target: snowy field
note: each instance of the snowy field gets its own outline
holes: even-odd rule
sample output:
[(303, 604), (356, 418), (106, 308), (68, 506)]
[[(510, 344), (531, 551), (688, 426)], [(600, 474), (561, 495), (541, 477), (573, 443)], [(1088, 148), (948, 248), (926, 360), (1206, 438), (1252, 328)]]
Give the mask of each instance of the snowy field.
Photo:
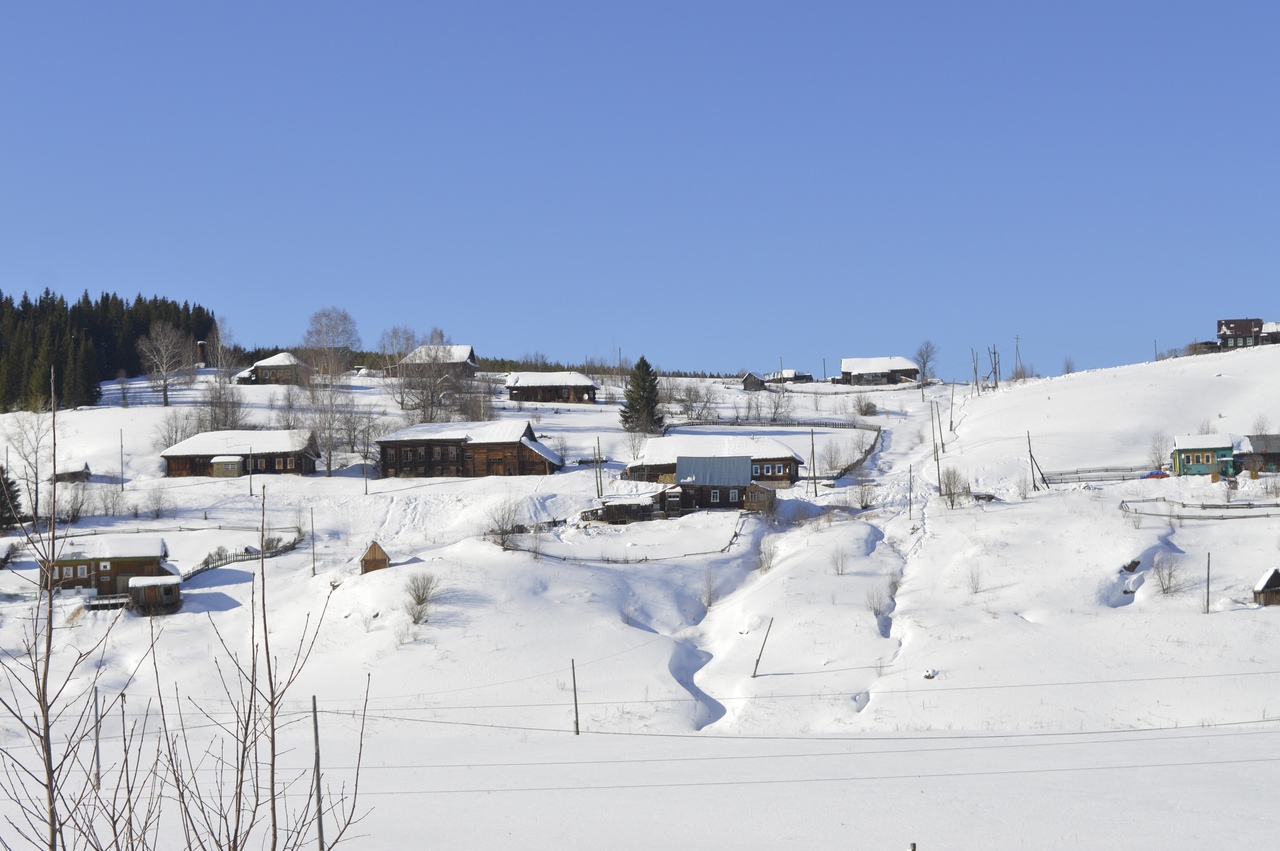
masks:
[[(1241, 478), (1238, 492), (1202, 477), (1033, 487), (1028, 445), (1043, 471), (1148, 464), (1153, 434), (1251, 433), (1263, 419), (1280, 431), (1280, 346), (1030, 380), (976, 396), (968, 386), (867, 391), (879, 412), (858, 418), (882, 437), (861, 471), (833, 481), (829, 472), (873, 432), (829, 425), (854, 419), (855, 390), (825, 385), (792, 387), (791, 416), (825, 427), (697, 426), (690, 434), (762, 434), (784, 441), (821, 474), (781, 493), (776, 519), (717, 512), (621, 527), (581, 524), (579, 513), (597, 504), (595, 469), (571, 464), (553, 477), (369, 480), (355, 457), (341, 457), (332, 477), (256, 476), (249, 479), (165, 479), (152, 437), (165, 414), (138, 384), (126, 409), (106, 384), (103, 406), (58, 414), (59, 466), (91, 465), (91, 490), (124, 488), (124, 513), (106, 518), (90, 507), (70, 533), (158, 531), (178, 568), (190, 571), (213, 549), (256, 545), (262, 512), (272, 535), (298, 526), (307, 536), (297, 550), (265, 561), (272, 641), (287, 647), (325, 612), (313, 653), (288, 700), (286, 768), (311, 765), (310, 696), (317, 696), (327, 782), (351, 783), (364, 685), (370, 688), (356, 848), (426, 847), (801, 848), (1192, 848), (1269, 845), (1278, 821), (1263, 799), (1280, 781), (1280, 611), (1253, 605), (1253, 584), (1280, 561), (1280, 521), (1259, 507), (1249, 519), (1212, 520), (1171, 503), (1275, 504), (1275, 477)], [(102, 655), (103, 691), (126, 692), (128, 713), (153, 716), (157, 694), (215, 710), (225, 698), (213, 662), (223, 640), (248, 635), (255, 561), (207, 571), (185, 583), (182, 611), (152, 620), (127, 613), (114, 623)], [(497, 404), (500, 418), (529, 419), (540, 439), (577, 461), (603, 448), (606, 495), (643, 490), (617, 478), (633, 454), (614, 405)], [(0, 643), (18, 646), (35, 564), (24, 554), (0, 578)], [(92, 644), (116, 618), (59, 602), (62, 645)], [(495, 509), (514, 498), (525, 523), (556, 524), (503, 550), (487, 536)], [(434, 574), (443, 590), (426, 623), (414, 626), (404, 610), (406, 576)], [(938, 471), (952, 468), (989, 501), (948, 506), (938, 493)], [(748, 397), (733, 382), (709, 381), (721, 418), (746, 410)], [(352, 379), (351, 393), (396, 418), (399, 412), (375, 380)], [(361, 577), (358, 559), (374, 539), (389, 553), (394, 568)], [(257, 422), (268, 423), (277, 388), (244, 388)], [(1157, 554), (1179, 566), (1169, 594), (1152, 572)], [(1169, 499), (1140, 504), (1157, 517), (1122, 511), (1122, 500)], [(194, 404), (201, 382), (176, 393), (177, 406)], [(4, 721), (4, 746), (23, 747), (13, 723)], [(940, 424), (945, 448), (935, 463), (932, 436)], [(575, 677), (581, 735), (573, 736)], [(1206, 560), (1213, 554), (1206, 615)]]

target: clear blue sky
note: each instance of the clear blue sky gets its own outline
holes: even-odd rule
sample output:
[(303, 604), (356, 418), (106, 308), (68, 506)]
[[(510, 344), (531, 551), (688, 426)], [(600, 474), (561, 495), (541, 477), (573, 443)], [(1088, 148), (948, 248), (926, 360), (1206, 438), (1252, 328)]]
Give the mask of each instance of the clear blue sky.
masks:
[(787, 366), (834, 373), (840, 356), (910, 355), (926, 337), (940, 346), (942, 376), (967, 377), (970, 349), (998, 345), (1009, 368), (1016, 334), (1025, 360), (1049, 375), (1070, 355), (1081, 368), (1150, 359), (1152, 351), (1211, 336), (1218, 317), (1280, 318), (1280, 73), (1280, 3), (963, 2), (793, 3), (156, 3), (9, 3), (0, 8), (0, 290), (160, 294), (212, 307), (245, 345), (296, 344), (312, 310), (335, 304), (351, 311), (368, 346), (390, 325), (437, 326), (488, 356), (540, 351), (554, 359), (646, 353), (659, 366), (726, 371)]

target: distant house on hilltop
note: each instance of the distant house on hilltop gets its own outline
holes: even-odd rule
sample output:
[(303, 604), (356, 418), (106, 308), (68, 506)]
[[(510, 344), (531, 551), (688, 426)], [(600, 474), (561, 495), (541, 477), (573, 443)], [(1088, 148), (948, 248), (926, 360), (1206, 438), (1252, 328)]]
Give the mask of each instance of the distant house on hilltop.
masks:
[(865, 358), (845, 358), (841, 360), (841, 370), (840, 383), (848, 385), (888, 385), (897, 384), (905, 381), (914, 382), (919, 379), (919, 370), (916, 364), (904, 357), (896, 356)]
[(382, 477), (467, 477), (533, 475), (550, 475), (563, 467), (564, 462), (559, 454), (539, 442), (528, 421), (508, 421), (495, 422), (427, 423), (412, 426), (379, 438)]
[(784, 369), (768, 373), (763, 377), (763, 381), (768, 384), (805, 383), (812, 383), (813, 377), (811, 373), (800, 372), (793, 369)]
[(403, 378), (430, 372), (443, 372), (456, 377), (473, 377), (478, 370), (478, 363), (473, 347), (466, 345), (440, 345), (431, 344), (418, 347), (403, 358), (395, 368)]
[(748, 372), (742, 378), (743, 391), (754, 392), (761, 391), (766, 389), (766, 383), (764, 377), (757, 373), (753, 372)]
[(562, 372), (514, 372), (509, 374), (505, 383), (510, 400), (520, 402), (578, 403), (595, 403), (599, 385), (587, 376), (578, 372), (566, 371)]
[(160, 454), (166, 463), (166, 475), (170, 477), (203, 476), (235, 476), (250, 470), (256, 474), (280, 473), (307, 474), (315, 472), (319, 451), (313, 434), (306, 430), (237, 430), (206, 432), (187, 439), (165, 450)]
[(281, 352), (273, 356), (256, 362), (250, 368), (236, 377), (242, 383), (270, 385), (286, 385), (307, 386), (310, 379), (311, 368), (290, 352)]

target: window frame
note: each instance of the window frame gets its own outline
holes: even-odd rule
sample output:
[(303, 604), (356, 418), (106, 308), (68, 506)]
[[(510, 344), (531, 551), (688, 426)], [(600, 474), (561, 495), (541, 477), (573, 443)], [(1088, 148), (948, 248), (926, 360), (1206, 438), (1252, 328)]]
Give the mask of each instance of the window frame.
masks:
[(717, 505), (720, 501), (720, 490), (717, 488), (710, 490), (710, 502)]

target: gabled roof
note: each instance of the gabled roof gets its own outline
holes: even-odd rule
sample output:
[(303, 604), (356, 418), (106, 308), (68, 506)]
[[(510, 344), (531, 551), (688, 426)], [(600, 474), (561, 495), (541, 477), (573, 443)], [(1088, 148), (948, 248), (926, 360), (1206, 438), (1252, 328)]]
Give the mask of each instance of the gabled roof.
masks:
[(448, 366), (467, 365), (474, 367), (478, 367), (473, 347), (465, 345), (425, 345), (419, 347), (402, 359), (401, 364), (436, 364)]
[(664, 437), (655, 437), (647, 440), (642, 455), (627, 467), (669, 465), (676, 464), (679, 456), (700, 457), (725, 457), (744, 456), (758, 460), (790, 458), (801, 464), (805, 460), (788, 446), (773, 438), (731, 435), (699, 435), (681, 434)]
[(677, 459), (675, 479), (677, 485), (694, 485), (720, 487), (747, 487), (751, 482), (751, 458), (746, 456), (728, 457), (692, 457), (682, 456)]
[(1254, 588), (1255, 592), (1260, 592), (1280, 588), (1280, 569), (1273, 568), (1262, 576)]
[(529, 421), (519, 420), (501, 420), (492, 422), (423, 423), (405, 428), (379, 438), (378, 443), (385, 443), (432, 440), (445, 442), (454, 441), (473, 443), (517, 443), (526, 438), (535, 439)]
[(293, 354), (287, 352), (281, 352), (273, 356), (253, 363), (253, 368), (266, 367), (307, 366)]
[(1280, 454), (1280, 435), (1248, 435), (1239, 439), (1238, 450), (1243, 453), (1274, 454)]
[(894, 371), (918, 371), (918, 366), (907, 358), (899, 356), (889, 356), (885, 357), (857, 358), (842, 358), (841, 363), (841, 372), (853, 374), (879, 374)]
[(1244, 319), (1226, 319), (1218, 321), (1218, 336), (1235, 336), (1240, 335), (1249, 336), (1258, 334), (1262, 332), (1263, 324), (1261, 319), (1252, 318)]
[(586, 387), (599, 389), (599, 385), (590, 378), (582, 373), (571, 371), (559, 372), (514, 372), (509, 374), (504, 386), (508, 388), (519, 387)]
[(1198, 450), (1234, 448), (1238, 439), (1232, 435), (1210, 434), (1198, 434), (1196, 435), (1175, 436), (1173, 441), (1174, 451), (1191, 450)]
[[(85, 540), (74, 539), (68, 542), (57, 560), (63, 562), (74, 560), (100, 560), (156, 558), (162, 561), (168, 557), (167, 544), (162, 537), (150, 535), (131, 535), (96, 536)], [(170, 565), (165, 569), (174, 570)]]
[(161, 452), (161, 457), (168, 458), (172, 457), (280, 454), (302, 452), (307, 450), (312, 441), (311, 431), (300, 429), (288, 430), (236, 430), (205, 432), (183, 441)]

